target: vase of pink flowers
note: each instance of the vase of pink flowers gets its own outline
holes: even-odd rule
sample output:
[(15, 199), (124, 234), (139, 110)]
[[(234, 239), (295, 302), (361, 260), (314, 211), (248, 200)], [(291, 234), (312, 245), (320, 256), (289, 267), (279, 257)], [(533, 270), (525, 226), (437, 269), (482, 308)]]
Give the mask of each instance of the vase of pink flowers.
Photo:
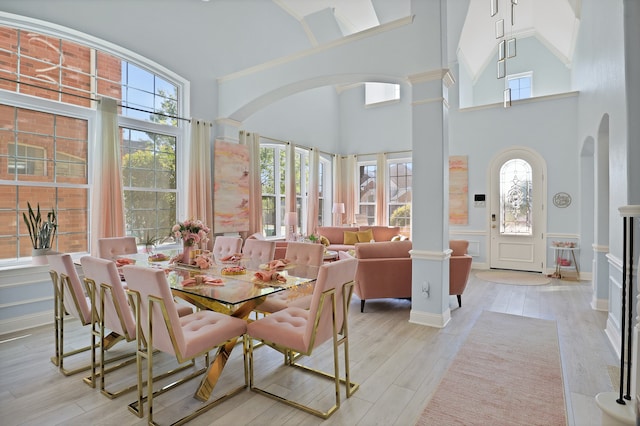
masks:
[(206, 244), (209, 240), (208, 235), (211, 229), (200, 220), (187, 220), (185, 221), (176, 223), (172, 228), (172, 234), (175, 238), (183, 240), (183, 250), (182, 263), (191, 264), (191, 250), (203, 244)]

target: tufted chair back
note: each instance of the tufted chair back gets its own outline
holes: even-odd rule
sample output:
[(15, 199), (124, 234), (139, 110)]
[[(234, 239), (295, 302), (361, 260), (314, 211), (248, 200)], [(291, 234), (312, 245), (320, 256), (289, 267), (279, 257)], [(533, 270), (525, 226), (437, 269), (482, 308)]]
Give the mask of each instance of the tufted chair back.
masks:
[(214, 241), (213, 252), (214, 259), (218, 259), (241, 252), (242, 248), (242, 238), (238, 237), (228, 236), (217, 236)]
[(288, 242), (285, 257), (293, 263), (301, 265), (322, 266), (323, 264), (324, 247), (322, 244), (295, 242)]
[(128, 236), (123, 237), (111, 237), (98, 239), (98, 257), (105, 259), (111, 260), (119, 256), (129, 254), (133, 254), (137, 253), (136, 237)]
[(248, 258), (253, 263), (258, 264), (267, 263), (274, 259), (276, 245), (275, 241), (271, 241), (255, 239), (246, 239), (242, 252), (243, 254), (243, 258)]

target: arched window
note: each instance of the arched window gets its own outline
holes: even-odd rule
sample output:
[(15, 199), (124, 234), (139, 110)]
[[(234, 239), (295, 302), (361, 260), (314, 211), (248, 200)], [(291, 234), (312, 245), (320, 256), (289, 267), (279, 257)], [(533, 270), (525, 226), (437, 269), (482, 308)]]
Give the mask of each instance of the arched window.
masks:
[(500, 230), (501, 234), (531, 235), (532, 231), (532, 170), (531, 166), (527, 161), (520, 159), (511, 159), (503, 164), (500, 170)]

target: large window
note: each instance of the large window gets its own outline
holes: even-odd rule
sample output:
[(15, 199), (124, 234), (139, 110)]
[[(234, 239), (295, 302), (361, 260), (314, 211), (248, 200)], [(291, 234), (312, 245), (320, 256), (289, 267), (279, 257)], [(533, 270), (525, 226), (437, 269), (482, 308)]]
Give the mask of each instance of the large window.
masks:
[(262, 197), (263, 232), (267, 237), (282, 237), (286, 236), (284, 220), (285, 196), (286, 196), (285, 185), (286, 155), (285, 145), (281, 145), (263, 144), (260, 149), (261, 173)]
[(28, 202), (46, 212), (52, 208), (57, 212), (58, 227), (54, 250), (65, 252), (87, 252), (89, 247), (89, 193), (91, 186), (90, 141), (96, 125), (96, 98), (107, 95), (119, 101), (126, 217), (126, 232), (141, 239), (145, 234), (160, 237), (168, 235), (171, 224), (175, 222), (177, 206), (176, 152), (179, 148), (183, 130), (175, 118), (180, 111), (180, 85), (152, 70), (153, 64), (136, 64), (122, 59), (108, 47), (70, 42), (61, 37), (36, 33), (30, 30), (0, 26), (0, 91), (3, 95), (0, 104), (0, 184), (1, 188), (0, 217), (6, 225), (0, 232), (0, 261), (17, 261), (31, 255), (30, 239), (22, 218)]
[(400, 100), (400, 88), (399, 84), (373, 82), (365, 83), (365, 105), (368, 106), (389, 102)]
[(359, 205), (358, 209), (360, 217), (367, 220), (365, 221), (370, 225), (376, 225), (376, 173), (377, 167), (374, 162), (358, 162), (359, 176)]
[[(263, 233), (268, 237), (287, 237), (288, 232), (286, 228), (285, 219), (287, 168), (287, 150), (285, 144), (261, 143), (260, 153), (261, 169), (262, 199)], [(294, 162), (295, 176), (292, 177), (295, 183), (297, 220), (298, 231), (304, 233), (307, 225), (308, 197), (310, 177), (309, 162), (309, 150), (302, 148), (296, 148)], [(327, 209), (330, 204), (330, 180), (330, 160), (320, 156), (319, 164), (318, 211), (318, 223), (323, 226), (325, 217), (330, 218), (332, 214)]]
[(4, 225), (0, 231), (0, 259), (13, 260), (31, 256), (32, 244), (21, 214), (27, 211), (27, 202), (35, 209), (39, 205), (43, 216), (53, 208), (58, 214), (58, 230), (53, 249), (78, 252), (87, 251), (88, 207), (88, 188), (87, 169), (88, 147), (88, 120), (7, 105), (0, 105), (0, 182), (2, 194), (0, 205), (0, 219)]
[(389, 166), (388, 181), (387, 185), (388, 189), (388, 211), (389, 225), (394, 226), (400, 226), (403, 232), (408, 234), (410, 229), (411, 223), (412, 183), (412, 162), (408, 161), (397, 160), (389, 162)]

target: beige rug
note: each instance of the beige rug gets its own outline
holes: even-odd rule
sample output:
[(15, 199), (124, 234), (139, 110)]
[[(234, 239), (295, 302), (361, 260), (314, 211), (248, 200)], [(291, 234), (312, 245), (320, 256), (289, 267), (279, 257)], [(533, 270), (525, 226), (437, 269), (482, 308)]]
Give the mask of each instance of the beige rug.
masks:
[(550, 278), (539, 273), (502, 270), (490, 270), (488, 271), (479, 271), (475, 273), (476, 277), (482, 280), (495, 283), (517, 285), (543, 285), (548, 284), (551, 282)]
[(525, 426), (539, 425), (550, 426), (567, 424), (562, 374), (556, 321), (551, 321), (484, 311), (481, 315), (416, 423), (420, 426), (471, 425), (521, 425)]

